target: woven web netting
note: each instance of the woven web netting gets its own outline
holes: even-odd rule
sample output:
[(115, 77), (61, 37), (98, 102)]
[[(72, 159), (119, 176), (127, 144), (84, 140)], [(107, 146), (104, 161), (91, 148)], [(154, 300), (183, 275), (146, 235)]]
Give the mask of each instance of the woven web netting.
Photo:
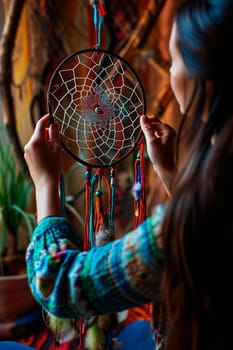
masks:
[(104, 50), (88, 49), (73, 54), (64, 60), (57, 68), (51, 79), (48, 91), (48, 102), (50, 114), (54, 120), (59, 121), (63, 147), (77, 160), (84, 164), (96, 167), (103, 167), (110, 166), (124, 158), (133, 150), (141, 135), (140, 116), (145, 113), (145, 98), (142, 86), (136, 74), (126, 61), (114, 54)]

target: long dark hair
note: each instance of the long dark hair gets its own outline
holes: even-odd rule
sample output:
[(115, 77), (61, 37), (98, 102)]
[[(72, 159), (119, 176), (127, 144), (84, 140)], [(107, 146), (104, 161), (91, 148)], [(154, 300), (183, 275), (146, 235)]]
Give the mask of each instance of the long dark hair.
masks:
[[(162, 289), (168, 333), (166, 341), (167, 349), (176, 350), (225, 349), (231, 340), (231, 321), (233, 314), (233, 289), (231, 285), (231, 278), (233, 270), (233, 215), (230, 203), (233, 197), (233, 58), (231, 45), (233, 37), (233, 0), (190, 0), (179, 9), (175, 18), (177, 29), (177, 43), (187, 69), (196, 82), (199, 99), (188, 134), (189, 152), (184, 166), (180, 170), (174, 183), (172, 196), (167, 209), (162, 230), (165, 259)], [(209, 112), (205, 124), (201, 123), (204, 102), (206, 97), (206, 81), (212, 81), (212, 89)]]

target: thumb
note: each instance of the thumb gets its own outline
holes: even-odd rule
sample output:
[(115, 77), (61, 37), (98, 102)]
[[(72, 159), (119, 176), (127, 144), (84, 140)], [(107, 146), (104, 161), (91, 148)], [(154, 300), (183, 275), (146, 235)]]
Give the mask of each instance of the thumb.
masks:
[(40, 136), (44, 135), (44, 134), (46, 127), (50, 121), (50, 117), (49, 114), (44, 115), (42, 118), (40, 118), (36, 124), (35, 131), (34, 129), (34, 134)]
[(154, 131), (149, 118), (147, 117), (149, 116), (143, 115), (142, 115), (140, 119), (140, 122), (142, 130), (146, 138), (154, 138)]

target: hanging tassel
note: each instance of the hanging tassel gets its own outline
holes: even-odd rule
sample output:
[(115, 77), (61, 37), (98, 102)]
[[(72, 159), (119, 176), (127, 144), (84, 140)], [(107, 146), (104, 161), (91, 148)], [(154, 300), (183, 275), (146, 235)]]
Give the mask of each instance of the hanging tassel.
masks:
[(115, 208), (116, 190), (115, 172), (115, 168), (113, 166), (110, 171), (110, 186), (111, 190), (110, 199), (109, 219), (109, 225), (113, 232), (115, 231), (115, 225), (114, 220)]
[(140, 165), (139, 164), (139, 152), (138, 152), (136, 157), (135, 166), (135, 182), (133, 187), (134, 201), (134, 228), (136, 228), (137, 227), (139, 222), (140, 208), (141, 187)]
[(78, 332), (76, 322), (77, 324), (77, 319), (71, 319), (61, 318), (53, 315), (46, 311), (46, 310), (42, 309), (42, 317), (45, 324), (53, 333), (54, 337), (54, 344), (55, 348), (58, 347), (64, 342), (72, 339), (77, 341), (78, 337)]
[(142, 223), (146, 218), (146, 194), (145, 183), (146, 185), (145, 176), (145, 156), (144, 158), (145, 152), (145, 148), (144, 144), (140, 141), (139, 140), (140, 156), (140, 165), (141, 183), (141, 191), (140, 206), (141, 210), (140, 211), (139, 223)]
[[(114, 240), (113, 221), (114, 210), (112, 206), (115, 199), (115, 176), (114, 169), (111, 169), (110, 176), (110, 184), (108, 178), (102, 169), (100, 167), (93, 176), (91, 180), (90, 197), (90, 218), (89, 223), (90, 247), (97, 246), (102, 246), (111, 241)], [(113, 342), (108, 337), (110, 330), (116, 328), (118, 321), (118, 317), (116, 313), (106, 315), (94, 316), (87, 320), (85, 325), (84, 340), (83, 346), (85, 350), (106, 350), (107, 348), (112, 348), (112, 343), (109, 347), (109, 342)], [(106, 198), (104, 198), (104, 194), (102, 190), (104, 184), (107, 191)]]
[[(113, 218), (111, 218), (112, 213), (115, 211), (111, 209), (111, 203), (115, 196), (111, 194), (111, 188), (107, 177), (103, 170), (99, 168), (93, 176), (91, 181), (90, 198), (89, 232), (90, 238), (90, 247), (94, 246), (97, 234), (109, 231), (111, 239), (112, 241), (113, 231)], [(104, 206), (103, 201), (102, 183), (103, 181), (107, 190), (106, 206)], [(111, 222), (108, 220), (111, 219)], [(111, 211), (111, 215), (109, 214)]]
[(136, 156), (135, 165), (135, 182), (133, 187), (134, 201), (134, 228), (135, 228), (146, 219), (146, 212), (145, 191), (145, 171), (144, 150), (144, 146), (142, 142), (139, 142), (139, 150)]
[(64, 178), (63, 174), (61, 174), (60, 179), (60, 196), (61, 210), (62, 216), (65, 216), (65, 207), (66, 203), (65, 186)]
[(114, 339), (108, 339), (108, 335), (110, 331), (111, 330), (117, 328), (118, 322), (117, 314), (115, 313), (113, 314), (109, 314), (97, 316), (93, 316), (88, 320), (87, 331), (85, 338), (84, 347), (85, 350), (102, 350), (113, 349), (113, 347)]
[[(83, 246), (85, 251), (89, 250), (91, 246), (90, 243), (90, 228), (89, 221), (91, 209), (90, 207), (91, 199), (91, 191), (92, 173), (92, 168), (87, 166), (85, 172), (84, 178), (85, 192), (85, 199), (86, 207), (85, 212), (84, 233), (84, 244)], [(82, 317), (80, 317), (79, 322), (79, 346), (78, 350), (83, 350), (83, 347), (86, 328), (85, 325), (85, 319)]]
[(90, 246), (90, 231), (89, 222), (91, 207), (90, 209), (91, 196), (91, 192), (90, 188), (91, 188), (92, 175), (91, 171), (92, 171), (90, 167), (86, 167), (84, 184), (85, 186), (85, 198), (86, 208), (85, 213), (84, 232), (84, 249), (85, 251), (89, 250)]
[[(54, 345), (55, 347), (59, 347), (61, 342), (62, 342), (68, 338), (72, 337), (74, 339), (76, 336), (77, 331), (76, 326), (76, 321), (75, 319), (71, 319), (61, 318), (53, 315), (43, 309), (42, 310), (42, 315), (44, 322), (49, 329), (53, 332), (54, 338)], [(62, 216), (65, 216), (66, 195), (65, 192), (65, 183), (63, 174), (62, 173), (60, 178), (59, 185), (59, 193), (61, 210)]]
[(95, 216), (94, 231), (96, 232), (104, 229), (104, 218), (103, 201), (103, 193), (100, 188), (98, 188), (95, 193), (95, 199), (96, 197), (95, 204)]
[(84, 341), (86, 329), (85, 325), (85, 321), (84, 318), (81, 317), (79, 320), (79, 345), (78, 350), (83, 350), (84, 348)]
[[(96, 214), (95, 210), (97, 204), (98, 210), (100, 210), (101, 204), (100, 205), (101, 199), (100, 197), (101, 193), (101, 179), (102, 173), (101, 169), (97, 169), (91, 180), (90, 195), (90, 204), (89, 225), (89, 246), (90, 248), (94, 246), (95, 244), (95, 239), (96, 219)], [(96, 197), (97, 194), (99, 199), (94, 202), (94, 198)], [(96, 190), (96, 183), (98, 188)]]
[[(136, 156), (135, 165), (135, 183), (133, 187), (134, 199), (134, 229), (140, 224), (146, 219), (146, 210), (145, 187), (145, 167), (144, 148), (144, 144), (139, 140), (138, 147), (139, 145), (139, 150)], [(130, 311), (135, 318), (135, 313), (141, 312), (145, 313), (143, 319), (147, 319), (151, 320), (151, 304), (146, 304), (146, 305), (133, 308)]]

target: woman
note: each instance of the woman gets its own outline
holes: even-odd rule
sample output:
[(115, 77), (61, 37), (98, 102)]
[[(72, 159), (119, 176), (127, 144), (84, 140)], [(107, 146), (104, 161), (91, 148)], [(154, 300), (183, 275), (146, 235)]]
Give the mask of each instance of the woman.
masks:
[[(189, 150), (186, 159), (173, 184), (172, 198), (167, 209), (162, 228), (164, 261), (163, 282), (163, 297), (166, 308), (165, 313), (169, 335), (167, 339), (167, 349), (223, 349), (229, 347), (231, 330), (231, 320), (233, 308), (232, 295), (233, 290), (230, 279), (232, 263), (231, 259), (233, 250), (233, 219), (229, 205), (233, 195), (233, 108), (232, 99), (233, 57), (230, 44), (233, 33), (233, 1), (212, 1), (190, 1), (178, 11), (172, 33), (170, 49), (173, 63), (171, 69), (171, 84), (182, 111), (186, 117), (192, 116), (192, 123), (187, 139)], [(183, 79), (178, 79), (180, 67), (185, 65), (185, 73)], [(176, 48), (173, 47), (173, 35), (175, 35)], [(191, 81), (193, 86), (190, 94)]]
[[(233, 195), (233, 105), (232, 101), (233, 59), (230, 45), (233, 35), (233, 0), (193, 0), (186, 3), (177, 11), (170, 40), (171, 65), (171, 85), (184, 117), (178, 136), (186, 140), (187, 158), (179, 164), (175, 178), (174, 147), (175, 133), (171, 128), (152, 117), (141, 116), (141, 124), (146, 140), (148, 153), (155, 169), (171, 195), (166, 211), (159, 205), (151, 218), (121, 239), (102, 247), (98, 247), (83, 253), (70, 225), (60, 214), (58, 186), (62, 165), (62, 158), (56, 122), (47, 131), (48, 116), (43, 117), (37, 124), (34, 134), (25, 148), (25, 156), (36, 190), (38, 224), (27, 252), (27, 261), (29, 280), (33, 294), (46, 309), (57, 316), (72, 317), (117, 311), (151, 301), (162, 304), (166, 334), (164, 348), (170, 350), (225, 349), (231, 340), (231, 320), (233, 308), (231, 280), (233, 248), (233, 217), (229, 203)], [(183, 134), (184, 125), (190, 128)]]

